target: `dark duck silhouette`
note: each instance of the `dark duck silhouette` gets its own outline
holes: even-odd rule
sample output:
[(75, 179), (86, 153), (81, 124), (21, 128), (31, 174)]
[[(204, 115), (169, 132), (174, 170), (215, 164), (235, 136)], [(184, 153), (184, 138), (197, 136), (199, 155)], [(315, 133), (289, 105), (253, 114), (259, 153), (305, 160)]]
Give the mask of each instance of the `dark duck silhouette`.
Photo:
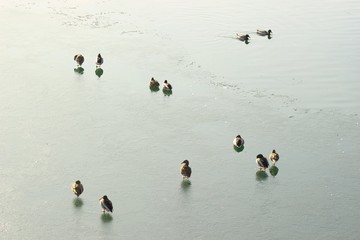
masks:
[(256, 160), (257, 165), (258, 165), (260, 170), (264, 171), (269, 167), (269, 163), (267, 159), (261, 154), (258, 154)]
[(99, 199), (99, 202), (102, 208), (104, 213), (107, 212), (113, 212), (113, 207), (112, 203), (105, 194), (103, 197)]
[(249, 41), (250, 37), (248, 34), (244, 34), (236, 33), (236, 38), (240, 40), (241, 41)]
[(233, 139), (233, 144), (237, 147), (239, 148), (243, 146), (244, 144), (244, 139), (239, 135), (238, 134), (234, 140)]
[(149, 86), (151, 88), (158, 88), (160, 86), (159, 82), (152, 77), (150, 81)]
[(183, 180), (188, 179), (191, 177), (192, 170), (191, 169), (189, 166), (189, 162), (188, 160), (184, 160), (181, 164), (181, 166), (180, 170), (182, 177), (183, 175)]
[(278, 153), (277, 153), (275, 149), (269, 154), (269, 158), (272, 162), (274, 166), (275, 164), (279, 159), (280, 158)]
[(257, 34), (261, 36), (269, 36), (273, 33), (272, 32), (269, 28), (269, 30), (261, 30), (257, 29)]
[(164, 81), (163, 90), (172, 90), (172, 85), (170, 83), (169, 84), (167, 80)]
[(101, 65), (102, 65), (104, 61), (100, 53), (99, 53), (97, 57), (96, 66), (97, 67), (101, 67)]
[(84, 57), (80, 54), (78, 54), (74, 56), (74, 60), (77, 62), (78, 66), (81, 66), (82, 65), (84, 61)]
[(72, 190), (77, 197), (79, 197), (82, 193), (84, 190), (82, 183), (81, 184), (80, 180), (78, 180), (72, 184)]

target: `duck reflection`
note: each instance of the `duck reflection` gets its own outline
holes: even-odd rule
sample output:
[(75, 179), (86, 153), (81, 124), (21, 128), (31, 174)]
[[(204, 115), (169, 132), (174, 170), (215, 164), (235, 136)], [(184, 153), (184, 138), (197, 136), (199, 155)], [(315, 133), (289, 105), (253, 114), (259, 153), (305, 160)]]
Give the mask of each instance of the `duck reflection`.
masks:
[(111, 214), (104, 213), (102, 214), (101, 215), (101, 219), (104, 223), (109, 222), (110, 222), (114, 219), (113, 218)]
[(164, 95), (164, 96), (168, 96), (172, 95), (172, 90), (170, 89), (164, 89), (162, 90)]
[(99, 68), (96, 68), (95, 73), (99, 78), (103, 75), (104, 71), (101, 67), (97, 67)]
[(189, 190), (189, 189), (191, 185), (191, 181), (188, 179), (181, 181), (181, 187), (183, 191), (185, 191)]
[(273, 165), (269, 168), (269, 170), (270, 174), (275, 177), (278, 173), (279, 169), (277, 166)]
[(242, 145), (239, 147), (235, 145), (233, 145), (234, 150), (237, 152), (242, 152), (244, 149), (244, 145)]
[(256, 180), (259, 181), (263, 181), (267, 179), (268, 177), (268, 176), (267, 172), (262, 170), (258, 170), (256, 173)]
[(74, 68), (74, 72), (75, 72), (79, 74), (83, 74), (84, 72), (84, 68), (83, 68), (80, 66), (76, 68)]
[(74, 207), (79, 208), (83, 205), (83, 200), (80, 198), (75, 198), (73, 201), (73, 203)]
[(153, 92), (158, 92), (160, 90), (159, 86), (149, 86), (150, 91)]

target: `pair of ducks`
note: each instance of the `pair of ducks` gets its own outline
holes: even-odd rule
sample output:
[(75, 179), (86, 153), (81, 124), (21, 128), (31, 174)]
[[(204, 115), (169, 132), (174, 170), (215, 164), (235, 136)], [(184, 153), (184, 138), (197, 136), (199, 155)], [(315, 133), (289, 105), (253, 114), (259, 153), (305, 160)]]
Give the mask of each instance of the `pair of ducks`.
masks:
[[(159, 88), (160, 85), (159, 82), (152, 77), (149, 84), (149, 87), (153, 89), (158, 88)], [(163, 86), (163, 90), (168, 90), (168, 91), (172, 90), (172, 85), (170, 83), (169, 84), (167, 80), (165, 80)]]
[[(77, 63), (79, 67), (80, 66), (84, 63), (84, 56), (80, 54), (76, 54), (74, 57), (74, 59)], [(96, 64), (96, 68), (100, 67), (103, 63), (104, 61), (100, 53), (99, 53), (97, 57)]]
[[(260, 170), (264, 171), (269, 167), (269, 163), (267, 159), (261, 154), (258, 154), (256, 158), (256, 162), (260, 169)], [(272, 162), (274, 166), (279, 159), (279, 155), (276, 151), (275, 148), (269, 155), (269, 158)]]
[[(103, 196), (103, 197), (99, 199), (99, 202), (102, 208), (104, 213), (107, 212), (109, 212), (108, 213), (113, 211), (113, 207), (112, 203), (106, 195)], [(78, 197), (83, 193), (84, 189), (84, 188), (80, 180), (78, 180), (72, 184), (72, 190), (77, 197)]]
[[(270, 29), (266, 31), (267, 30), (260, 30), (258, 29), (256, 33), (261, 36), (268, 36), (268, 38), (271, 38), (272, 31)], [(249, 41), (250, 37), (248, 34), (244, 34), (236, 33), (236, 38), (242, 41)]]

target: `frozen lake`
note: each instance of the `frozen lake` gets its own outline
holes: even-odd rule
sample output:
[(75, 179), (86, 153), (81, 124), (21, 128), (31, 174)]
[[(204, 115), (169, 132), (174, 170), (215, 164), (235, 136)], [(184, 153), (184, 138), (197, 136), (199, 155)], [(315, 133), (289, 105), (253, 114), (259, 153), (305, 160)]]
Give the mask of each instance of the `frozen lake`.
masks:
[[(358, 239), (359, 200), (360, 196), (359, 123), (360, 2), (348, 0), (316, 1), (199, 1), (157, 0), (145, 1), (43, 1), (0, 1), (0, 50), (2, 62), (0, 69), (0, 232), (2, 239), (195, 239), (295, 239)], [(258, 178), (255, 157), (260, 153), (267, 156), (275, 148), (280, 154), (278, 175)], [(150, 92), (148, 85), (152, 76), (162, 82), (166, 79), (174, 86), (173, 95), (165, 96), (162, 91)], [(190, 185), (183, 184), (179, 169), (183, 159), (189, 159), (193, 172)], [(114, 211), (111, 217), (102, 215), (98, 200), (105, 194), (113, 201)], [(71, 185), (77, 178), (83, 182), (85, 190), (80, 197), (82, 204), (76, 207)], [(77, 52), (85, 55), (83, 75), (75, 72), (76, 64), (72, 59)], [(241, 153), (233, 150), (232, 141), (239, 133), (245, 138), (245, 148)], [(103, 74), (99, 78), (95, 73), (95, 63), (98, 52), (104, 57)], [(257, 28), (273, 30), (272, 39), (256, 35)], [(236, 32), (250, 34), (249, 45), (236, 39)]]

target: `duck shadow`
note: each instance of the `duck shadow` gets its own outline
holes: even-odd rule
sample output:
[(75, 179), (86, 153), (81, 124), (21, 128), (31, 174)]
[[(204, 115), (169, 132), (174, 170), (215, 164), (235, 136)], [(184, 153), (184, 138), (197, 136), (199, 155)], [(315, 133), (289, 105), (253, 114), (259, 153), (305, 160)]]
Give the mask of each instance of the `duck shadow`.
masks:
[(233, 149), (237, 152), (242, 152), (244, 149), (244, 145), (242, 145), (239, 147), (235, 145), (233, 145)]
[(238, 40), (246, 44), (249, 44), (251, 42), (248, 40), (244, 40), (236, 38)]
[(164, 89), (162, 90), (164, 95), (164, 96), (168, 96), (172, 95), (172, 90), (170, 89)]
[(269, 170), (270, 174), (274, 177), (278, 174), (279, 170), (279, 168), (277, 166), (273, 165), (269, 168)]
[(96, 68), (95, 72), (96, 76), (100, 77), (99, 78), (103, 75), (104, 71), (101, 67), (97, 68)]
[(189, 190), (191, 185), (191, 181), (187, 179), (188, 180), (183, 180), (181, 183), (181, 189), (185, 192)]
[(74, 68), (74, 72), (75, 72), (79, 74), (83, 74), (84, 72), (84, 68), (83, 68), (80, 66), (76, 68)]
[(83, 206), (83, 204), (84, 204), (82, 199), (80, 198), (75, 198), (73, 201), (73, 203), (74, 207), (79, 208)]
[(150, 86), (149, 88), (151, 92), (158, 92), (160, 90), (159, 86)]
[(107, 222), (111, 222), (113, 219), (112, 215), (108, 213), (103, 213), (101, 216), (101, 218), (102, 222), (107, 223)]
[(259, 181), (265, 181), (268, 177), (268, 176), (267, 172), (262, 170), (258, 170), (256, 173), (256, 180)]

